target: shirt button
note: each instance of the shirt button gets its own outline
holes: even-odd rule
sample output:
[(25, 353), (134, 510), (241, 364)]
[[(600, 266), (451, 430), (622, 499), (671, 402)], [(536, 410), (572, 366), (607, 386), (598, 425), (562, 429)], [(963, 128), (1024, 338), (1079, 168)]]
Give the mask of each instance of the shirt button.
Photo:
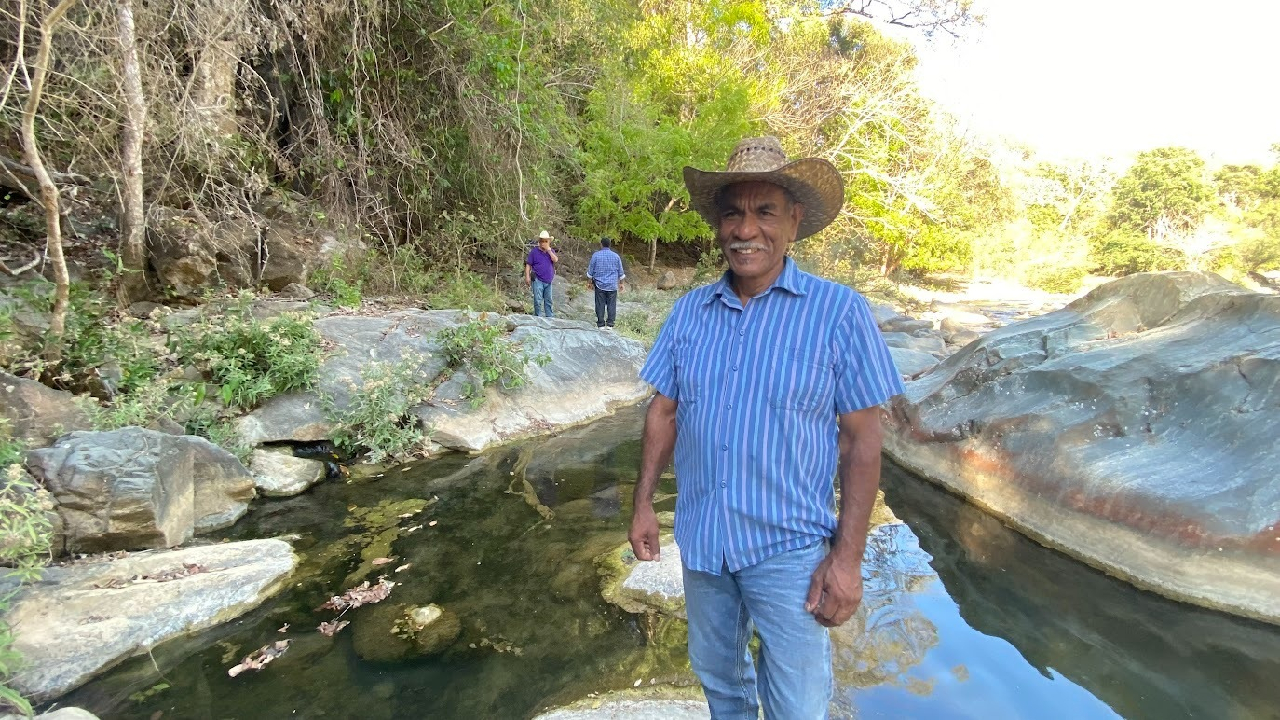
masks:
[(727, 487), (727, 482), (723, 481), (721, 483), (721, 487), (723, 488)]
[(736, 364), (732, 366), (732, 370), (736, 372), (738, 370), (738, 366)]
[(744, 336), (745, 334), (745, 330), (739, 330), (739, 334), (740, 336)]
[(727, 404), (726, 407), (726, 409), (730, 410), (733, 408), (732, 404)]
[(728, 449), (728, 445), (726, 444), (721, 446), (723, 451), (727, 451)]

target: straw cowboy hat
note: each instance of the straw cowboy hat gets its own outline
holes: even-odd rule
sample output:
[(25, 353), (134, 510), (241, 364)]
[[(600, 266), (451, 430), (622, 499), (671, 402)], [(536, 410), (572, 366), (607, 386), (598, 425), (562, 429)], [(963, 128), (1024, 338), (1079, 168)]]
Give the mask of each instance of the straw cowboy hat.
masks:
[(538, 240), (544, 240), (542, 239), (550, 240), (554, 237), (546, 230), (542, 230), (538, 237)]
[(722, 187), (743, 182), (767, 182), (786, 188), (806, 208), (797, 230), (796, 241), (822, 230), (838, 216), (844, 201), (843, 179), (839, 172), (829, 161), (819, 158), (804, 158), (789, 162), (777, 137), (767, 136), (742, 140), (729, 155), (724, 172), (703, 171), (687, 166), (683, 169), (683, 177), (690, 196), (690, 204), (713, 229), (718, 227), (719, 219), (715, 204), (716, 194)]

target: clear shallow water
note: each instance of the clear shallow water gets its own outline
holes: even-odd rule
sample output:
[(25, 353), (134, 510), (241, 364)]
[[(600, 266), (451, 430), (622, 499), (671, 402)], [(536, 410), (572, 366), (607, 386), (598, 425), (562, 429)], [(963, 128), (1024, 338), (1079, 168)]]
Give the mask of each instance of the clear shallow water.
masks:
[[(447, 457), (355, 483), (329, 482), (298, 498), (260, 502), (226, 537), (234, 539), (295, 533), (303, 564), (296, 586), (238, 620), (132, 660), (63, 699), (106, 718), (527, 718), (547, 706), (643, 682), (690, 684), (682, 624), (627, 615), (600, 600), (593, 557), (625, 541), (631, 485), (639, 460), (639, 410), (628, 411), (584, 429), (471, 458)], [(864, 608), (835, 635), (836, 694), (832, 716), (867, 718), (1280, 718), (1280, 630), (1149, 596), (1033, 543), (951, 496), (887, 465), (884, 482), (888, 504), (906, 524), (880, 527), (869, 540)], [(460, 616), (463, 633), (444, 655), (412, 660), (380, 660), (389, 628), (378, 608), (435, 602)], [(313, 629), (333, 614), (312, 611), (334, 593), (407, 562), (388, 601), (346, 614), (353, 624), (330, 640)], [(225, 671), (251, 650), (286, 636), (295, 641), (287, 653), (262, 671), (229, 678)], [(391, 554), (396, 563), (374, 569), (368, 561)]]

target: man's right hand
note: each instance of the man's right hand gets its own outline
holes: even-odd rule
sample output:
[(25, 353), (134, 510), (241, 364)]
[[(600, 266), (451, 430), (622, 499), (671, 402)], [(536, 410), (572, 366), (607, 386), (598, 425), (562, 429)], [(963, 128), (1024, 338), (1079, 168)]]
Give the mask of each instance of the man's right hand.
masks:
[(659, 527), (656, 515), (651, 507), (642, 507), (634, 509), (629, 535), (629, 539), (634, 553), (637, 559), (643, 561), (660, 561)]

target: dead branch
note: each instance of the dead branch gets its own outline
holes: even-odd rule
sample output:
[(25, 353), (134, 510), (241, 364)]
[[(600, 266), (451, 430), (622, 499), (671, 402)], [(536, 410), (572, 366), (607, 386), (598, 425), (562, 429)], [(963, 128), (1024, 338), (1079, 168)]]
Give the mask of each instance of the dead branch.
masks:
[(0, 269), (12, 276), (16, 277), (36, 267), (42, 261), (42, 255), (38, 250), (32, 261), (22, 266), (15, 268), (10, 268), (4, 260), (0, 260)]
[[(57, 185), (81, 185), (86, 186), (91, 185), (92, 181), (89, 177), (77, 173), (52, 171), (48, 170), (49, 178)], [(0, 164), (7, 173), (34, 180), (37, 179), (36, 173), (29, 165), (25, 165), (9, 158), (0, 156)], [(26, 191), (23, 186), (12, 188)], [(17, 177), (10, 180), (15, 181)]]

